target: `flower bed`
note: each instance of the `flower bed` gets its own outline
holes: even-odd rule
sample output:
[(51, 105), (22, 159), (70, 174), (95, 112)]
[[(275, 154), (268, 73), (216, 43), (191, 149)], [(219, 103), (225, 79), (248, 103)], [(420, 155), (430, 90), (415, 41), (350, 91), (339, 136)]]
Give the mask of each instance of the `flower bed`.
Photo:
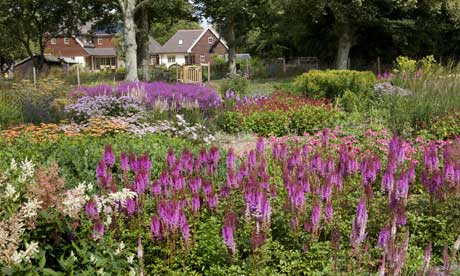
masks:
[[(120, 143), (116, 149), (108, 145), (94, 170), (96, 187), (85, 183), (67, 191), (53, 168), (37, 177), (30, 162), (13, 163), (2, 175), (2, 200), (6, 195), (8, 207), (0, 212), (4, 233), (13, 233), (5, 225), (17, 218), (32, 223), (23, 229), (14, 246), (0, 262), (14, 272), (34, 270), (45, 273), (38, 259), (46, 255), (46, 271), (59, 271), (79, 273), (143, 273), (149, 275), (182, 272), (189, 274), (229, 274), (233, 271), (251, 276), (262, 271), (268, 275), (283, 273), (293, 275), (307, 271), (312, 273), (368, 275), (378, 273), (392, 275), (422, 274), (438, 272), (448, 275), (458, 273), (459, 233), (453, 229), (459, 214), (460, 180), (460, 141), (405, 141), (396, 136), (368, 131), (360, 138), (340, 135), (340, 131), (326, 129), (315, 135), (298, 139), (289, 137), (266, 140), (260, 139), (240, 157), (232, 151), (223, 152), (217, 147), (185, 149), (178, 151), (171, 148), (161, 161), (152, 161), (147, 153), (125, 153)], [(43, 235), (50, 218), (60, 227), (52, 232), (56, 240), (51, 247), (48, 235)], [(52, 194), (39, 191), (54, 189)]]
[(121, 83), (116, 86), (110, 86), (105, 84), (92, 87), (81, 87), (69, 94), (72, 97), (83, 95), (94, 97), (99, 96), (116, 96), (114, 97), (128, 96), (139, 99), (146, 104), (152, 107), (162, 109), (199, 108), (205, 110), (217, 107), (221, 105), (222, 101), (220, 97), (216, 91), (208, 87), (199, 85), (189, 84), (170, 84), (162, 82), (155, 82), (151, 83), (141, 82)]

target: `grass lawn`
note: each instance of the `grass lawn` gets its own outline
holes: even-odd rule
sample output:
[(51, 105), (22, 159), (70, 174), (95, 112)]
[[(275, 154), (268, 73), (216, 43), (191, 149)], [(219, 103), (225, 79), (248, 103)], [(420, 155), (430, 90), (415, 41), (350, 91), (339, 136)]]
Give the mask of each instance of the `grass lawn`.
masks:
[[(261, 79), (249, 80), (249, 85), (247, 95), (268, 95), (273, 93), (274, 91), (279, 90), (279, 86), (285, 85), (289, 83), (295, 78), (291, 77), (287, 78), (271, 79)], [(223, 80), (213, 80), (207, 84), (220, 92), (221, 84), (226, 80), (222, 79)]]

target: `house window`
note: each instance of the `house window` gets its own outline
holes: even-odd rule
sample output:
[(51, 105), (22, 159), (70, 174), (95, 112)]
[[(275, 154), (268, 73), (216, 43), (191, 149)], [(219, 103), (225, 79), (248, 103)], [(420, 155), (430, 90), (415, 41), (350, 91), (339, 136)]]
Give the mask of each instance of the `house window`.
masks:
[(212, 37), (208, 37), (208, 42), (209, 44), (213, 44), (214, 42), (214, 38)]
[(51, 41), (51, 43), (52, 45), (56, 45), (57, 43), (57, 42), (56, 38), (52, 38)]
[(176, 59), (176, 57), (174, 56), (169, 56), (167, 57), (168, 59), (168, 63), (175, 63)]
[(206, 60), (205, 55), (200, 55), (200, 62), (205, 62)]
[(183, 40), (181, 40), (183, 39), (179, 40), (178, 44), (181, 45), (183, 44)]
[(100, 45), (104, 44), (103, 43), (103, 39), (102, 38), (98, 38), (97, 40), (97, 44)]
[(66, 37), (64, 39), (64, 44), (68, 45), (70, 43), (70, 39)]

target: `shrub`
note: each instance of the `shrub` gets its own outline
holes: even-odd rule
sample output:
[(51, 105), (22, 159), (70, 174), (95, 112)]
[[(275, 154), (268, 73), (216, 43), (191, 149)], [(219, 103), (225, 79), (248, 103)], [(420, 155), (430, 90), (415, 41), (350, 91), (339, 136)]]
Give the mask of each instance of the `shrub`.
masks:
[(249, 81), (244, 77), (238, 74), (232, 74), (234, 75), (229, 75), (229, 77), (223, 80), (223, 81), (220, 86), (220, 91), (222, 95), (228, 91), (232, 91), (236, 92), (237, 95), (242, 96), (246, 96), (249, 85)]
[(222, 113), (218, 119), (218, 126), (224, 131), (229, 133), (252, 132), (264, 137), (275, 136), (281, 136), (290, 134), (301, 135), (305, 133), (313, 133), (321, 129), (326, 128), (333, 127), (335, 123), (339, 121), (342, 113), (320, 106), (305, 105), (296, 109), (286, 111), (280, 110), (254, 110), (249, 113), (235, 112), (231, 111)]
[(343, 95), (345, 91), (349, 90), (359, 95), (368, 95), (372, 90), (373, 86), (377, 81), (375, 76), (372, 72), (364, 71), (365, 72), (346, 70), (328, 70), (324, 71), (316, 70), (312, 70), (296, 78), (295, 83), (295, 87), (296, 91), (308, 97), (317, 98), (323, 98), (334, 99)]
[(220, 112), (216, 121), (219, 128), (225, 132), (233, 134), (247, 131), (247, 127), (245, 124), (245, 119), (243, 114), (239, 112), (234, 112), (231, 111), (227, 112)]
[(79, 122), (88, 120), (90, 117), (97, 116), (110, 116), (114, 117), (125, 116), (130, 116), (144, 111), (145, 109), (140, 100), (127, 96), (115, 97), (102, 95), (104, 96), (97, 96), (93, 97), (87, 96), (79, 98), (77, 102), (66, 106), (65, 111), (75, 120)]
[(21, 123), (23, 119), (22, 116), (21, 110), (16, 106), (2, 101), (0, 101), (0, 129), (5, 129), (7, 128)]
[(27, 81), (23, 81), (18, 83), (14, 83), (11, 88), (6, 92), (14, 96), (11, 102), (21, 110), (23, 117), (23, 121), (27, 123), (32, 123), (36, 124), (44, 122), (56, 122), (63, 118), (62, 112), (58, 109), (54, 108), (53, 104), (56, 98), (64, 98), (69, 91), (70, 87), (61, 80), (53, 78), (39, 80), (35, 88), (31, 82)]

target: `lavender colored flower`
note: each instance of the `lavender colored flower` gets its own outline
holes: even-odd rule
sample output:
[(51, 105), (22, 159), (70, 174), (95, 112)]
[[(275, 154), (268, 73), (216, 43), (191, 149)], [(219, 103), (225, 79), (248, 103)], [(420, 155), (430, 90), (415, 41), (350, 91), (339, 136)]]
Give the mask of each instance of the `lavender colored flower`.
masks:
[(235, 162), (235, 156), (233, 148), (230, 148), (228, 152), (227, 157), (226, 163), (227, 169), (235, 169), (236, 165)]
[(167, 163), (170, 168), (173, 168), (174, 167), (176, 162), (176, 158), (174, 152), (172, 148), (171, 147), (168, 151), (166, 161), (167, 159)]
[(193, 195), (194, 195), (198, 194), (201, 187), (202, 182), (201, 178), (197, 177), (195, 178), (191, 178), (189, 183), (189, 187), (192, 194)]
[(115, 163), (115, 155), (112, 149), (111, 145), (106, 145), (103, 158), (105, 162), (105, 164), (109, 167), (113, 167), (113, 166)]
[(350, 241), (353, 246), (357, 251), (358, 246), (363, 242), (367, 235), (366, 230), (367, 220), (368, 218), (366, 206), (366, 200), (363, 196), (360, 201), (357, 207), (355, 218), (352, 227), (352, 231), (350, 237)]
[(259, 157), (260, 156), (264, 153), (265, 149), (265, 144), (264, 139), (263, 137), (259, 137), (259, 138), (256, 143), (256, 153)]
[(160, 196), (161, 194), (161, 186), (159, 182), (160, 181), (154, 181), (152, 184), (152, 188), (151, 192), (153, 196)]
[(321, 215), (321, 204), (319, 201), (315, 201), (312, 208), (311, 218), (311, 222), (312, 228), (313, 233), (317, 233), (320, 225)]
[(387, 247), (390, 239), (390, 230), (388, 226), (384, 226), (386, 227), (382, 228), (379, 234), (377, 245), (378, 248), (382, 248), (386, 250)]
[(191, 202), (191, 208), (192, 212), (196, 214), (199, 213), (201, 205), (201, 201), (199, 197), (199, 196), (194, 195), (193, 197), (192, 195)]
[(85, 208), (86, 212), (86, 215), (92, 220), (94, 220), (98, 218), (99, 214), (98, 208), (97, 207), (97, 203), (93, 200), (92, 200), (87, 203)]
[(93, 227), (93, 234), (92, 236), (94, 240), (96, 240), (100, 238), (104, 235), (104, 231), (105, 231), (103, 223), (100, 220), (96, 222)]
[(120, 166), (121, 170), (125, 172), (127, 171), (129, 167), (129, 163), (127, 154), (124, 152), (122, 152), (120, 156)]
[(190, 244), (190, 240), (191, 236), (190, 229), (188, 222), (187, 222), (184, 217), (184, 221), (182, 222), (180, 230), (181, 230), (182, 238), (183, 238), (186, 245), (188, 246)]
[(275, 160), (279, 161), (281, 152), (280, 147), (278, 143), (275, 143), (273, 146), (273, 156)]
[(326, 220), (328, 223), (332, 220), (333, 214), (333, 210), (331, 202), (327, 201), (329, 202), (326, 202), (325, 215)]
[(208, 197), (208, 207), (211, 209), (215, 209), (217, 207), (218, 203), (218, 199), (216, 194), (213, 194)]
[(133, 199), (127, 199), (126, 202), (126, 211), (128, 215), (129, 216), (133, 216), (136, 211), (137, 203), (135, 198), (131, 198)]
[(431, 255), (432, 247), (432, 242), (430, 241), (429, 245), (426, 247), (425, 252), (424, 261), (422, 269), (422, 273), (423, 275), (426, 271), (429, 265)]
[(155, 239), (160, 240), (162, 237), (161, 228), (161, 224), (160, 220), (157, 216), (153, 216), (151, 222), (150, 227), (152, 235)]
[(143, 257), (143, 251), (142, 240), (140, 236), (138, 238), (138, 244), (137, 255), (138, 259), (142, 259)]

